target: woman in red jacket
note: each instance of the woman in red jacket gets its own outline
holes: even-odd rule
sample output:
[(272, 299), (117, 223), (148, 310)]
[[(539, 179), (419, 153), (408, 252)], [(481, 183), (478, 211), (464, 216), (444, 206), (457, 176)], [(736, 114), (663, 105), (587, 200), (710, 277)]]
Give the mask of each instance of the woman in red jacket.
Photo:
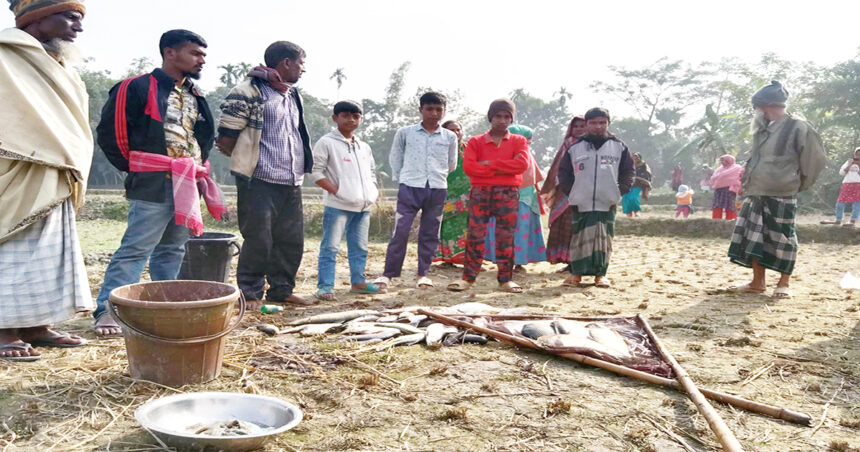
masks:
[(498, 281), (502, 291), (517, 293), (522, 292), (522, 288), (512, 281), (513, 269), (513, 247), (519, 200), (518, 191), (522, 181), (522, 175), (529, 166), (528, 141), (523, 136), (511, 134), (508, 130), (515, 116), (516, 108), (513, 102), (507, 99), (498, 99), (491, 103), (488, 114), (491, 127), (487, 133), (470, 138), (465, 150), (463, 167), (472, 187), (469, 194), (469, 213), (465, 259), (462, 280), (449, 284), (448, 289), (454, 291), (464, 291), (473, 284), (480, 269), (483, 258), (484, 244), (490, 218), (494, 217), (496, 222), (496, 260), (498, 267)]

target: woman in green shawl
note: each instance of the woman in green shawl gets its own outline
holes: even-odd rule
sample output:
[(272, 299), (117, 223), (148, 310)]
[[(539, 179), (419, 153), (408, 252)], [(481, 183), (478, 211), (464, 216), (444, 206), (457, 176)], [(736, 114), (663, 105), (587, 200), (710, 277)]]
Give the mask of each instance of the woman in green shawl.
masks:
[(456, 169), (447, 176), (447, 198), (443, 210), (443, 220), (441, 226), (439, 248), (433, 262), (442, 262), (441, 267), (452, 267), (456, 264), (462, 265), (464, 260), (466, 233), (468, 221), (468, 202), (470, 185), (469, 180), (463, 169), (463, 155), (465, 143), (462, 137), (462, 128), (456, 121), (448, 120), (441, 126), (452, 131), (457, 135), (459, 143), (458, 163)]

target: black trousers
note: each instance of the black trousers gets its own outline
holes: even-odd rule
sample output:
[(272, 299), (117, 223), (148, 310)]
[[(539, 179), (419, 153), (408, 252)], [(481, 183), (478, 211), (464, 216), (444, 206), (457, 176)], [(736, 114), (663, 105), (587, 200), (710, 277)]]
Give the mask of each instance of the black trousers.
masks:
[(265, 281), (269, 284), (265, 299), (271, 301), (282, 301), (291, 295), (296, 284), (295, 277), (302, 260), (304, 245), (302, 195), (301, 187), (268, 183), (257, 179), (244, 180), (237, 177), (238, 215), (239, 228), (244, 240), (238, 263), (237, 282), (247, 300), (263, 300)]

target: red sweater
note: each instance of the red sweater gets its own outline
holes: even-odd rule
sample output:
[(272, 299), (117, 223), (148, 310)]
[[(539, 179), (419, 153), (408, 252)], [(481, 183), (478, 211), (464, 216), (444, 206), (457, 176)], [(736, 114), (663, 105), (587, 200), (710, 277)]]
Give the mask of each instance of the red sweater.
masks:
[[(488, 132), (484, 134), (472, 137), (468, 142), (464, 151), (463, 166), (464, 172), (470, 179), (471, 186), (514, 186), (519, 187), (522, 183), (522, 175), (529, 167), (528, 142), (525, 137), (509, 133), (502, 139), (501, 144), (497, 146)], [(487, 165), (479, 164), (483, 161), (488, 161)]]

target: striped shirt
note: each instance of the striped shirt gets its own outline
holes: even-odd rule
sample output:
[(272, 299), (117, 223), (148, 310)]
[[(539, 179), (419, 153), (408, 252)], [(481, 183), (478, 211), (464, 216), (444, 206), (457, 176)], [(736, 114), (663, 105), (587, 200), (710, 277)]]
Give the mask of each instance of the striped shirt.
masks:
[(281, 93), (274, 89), (267, 83), (260, 83), (260, 89), (264, 104), (262, 133), (260, 143), (260, 152), (258, 164), (254, 172), (253, 177), (266, 182), (277, 184), (299, 186), (303, 183), (304, 173), (304, 152), (302, 140), (299, 131), (299, 112), (291, 90)]

